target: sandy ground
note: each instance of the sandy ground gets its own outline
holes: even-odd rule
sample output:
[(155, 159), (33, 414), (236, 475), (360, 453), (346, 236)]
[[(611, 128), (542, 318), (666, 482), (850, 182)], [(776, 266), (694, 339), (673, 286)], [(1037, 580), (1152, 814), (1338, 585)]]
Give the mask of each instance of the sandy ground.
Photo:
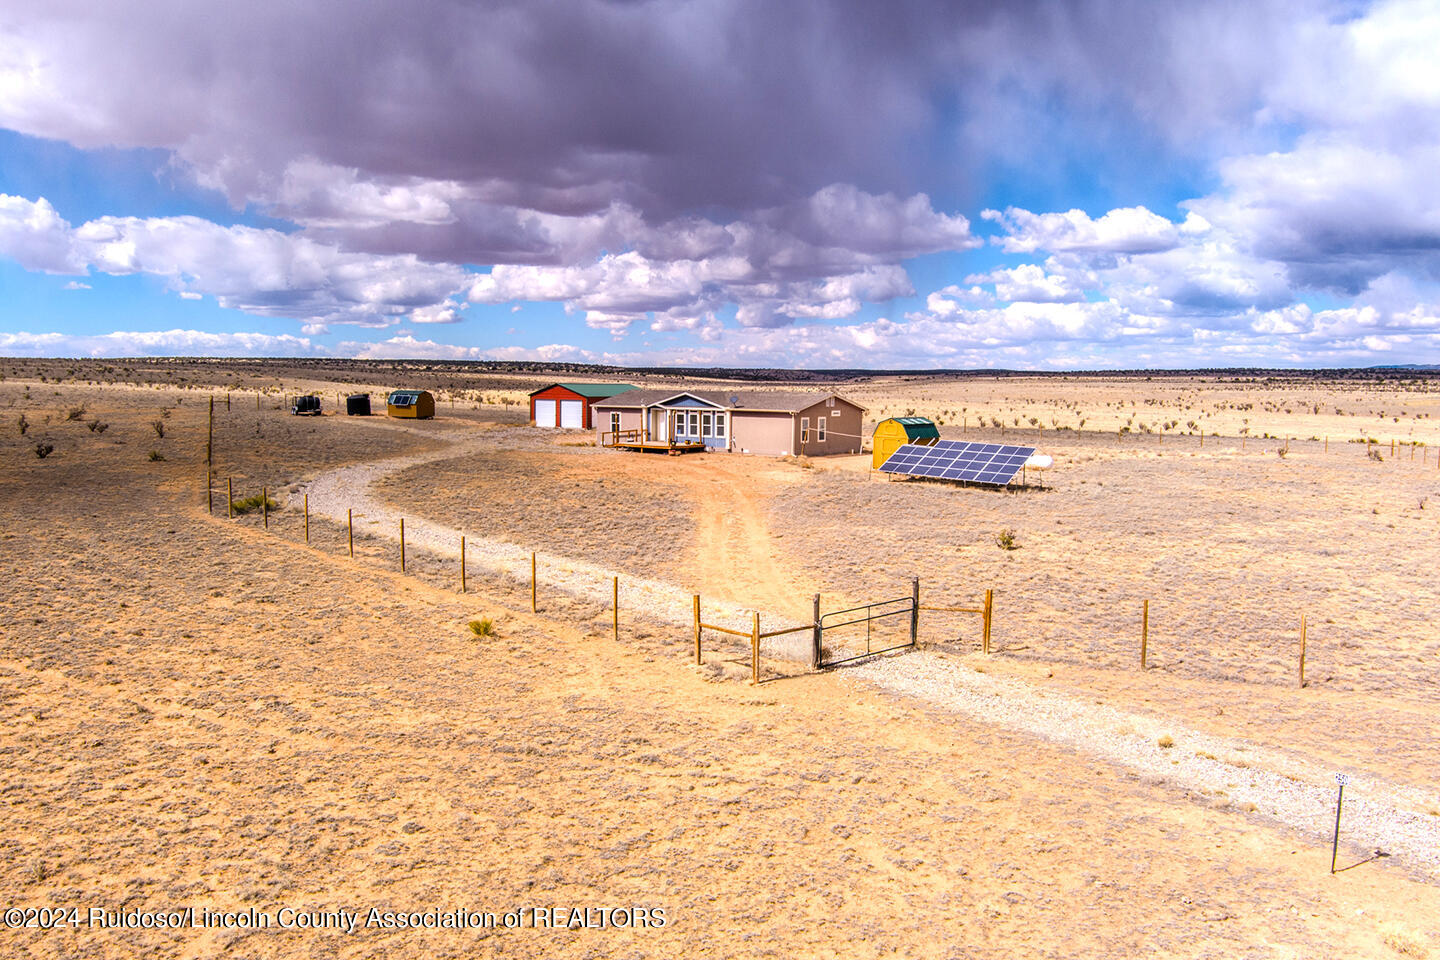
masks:
[[(317, 519), (307, 548), (295, 510), (231, 521), (206, 516), (201, 490), (204, 419), (194, 393), (39, 384), (0, 383), (0, 474), (7, 588), (0, 596), (5, 833), (0, 849), (5, 904), (154, 909), (182, 906), (508, 910), (531, 904), (664, 907), (663, 929), (307, 932), (28, 930), (0, 932), (5, 955), (490, 956), (1423, 956), (1440, 944), (1436, 887), (1395, 861), (1342, 845), (1340, 875), (1329, 877), (1329, 847), (1221, 797), (1199, 795), (1034, 735), (1020, 735), (914, 698), (877, 693), (851, 670), (751, 687), (687, 666), (687, 634), (637, 619), (615, 645), (604, 606), (556, 596), (532, 616), (525, 584), (475, 573), (474, 593), (459, 597), (447, 563), (423, 556), (401, 577), (382, 538), (362, 539), (354, 562), (344, 555), (344, 529)], [(1425, 647), (1396, 649), (1392, 678), (1292, 692), (1276, 681), (1167, 667), (1144, 674), (1096, 661), (1000, 654), (984, 668), (1227, 734), (1267, 731), (1278, 742), (1308, 728), (1317, 753), (1347, 749), (1358, 766), (1395, 741), (1403, 768), (1423, 779), (1430, 704)], [(235, 409), (219, 434), (219, 472), (286, 492), (344, 464), (425, 453), (434, 437), (467, 430), (485, 411), (456, 413), (410, 434), (333, 417), (313, 422)], [(777, 501), (829, 476), (759, 461), (710, 478), (753, 505), (734, 540), (698, 515), (669, 558), (727, 556), (744, 566)], [(791, 531), (766, 547), (781, 597), (820, 584), (786, 552)], [(10, 425), (21, 410), (52, 437), (57, 451), (42, 461)], [(1366, 748), (1343, 720), (1388, 717), (1383, 744)], [(464, 624), (482, 614), (498, 620), (499, 639), (472, 640)], [(747, 592), (746, 573), (719, 573), (715, 592)], [(702, 458), (648, 469), (709, 470)], [(606, 456), (556, 448), (556, 457)]]

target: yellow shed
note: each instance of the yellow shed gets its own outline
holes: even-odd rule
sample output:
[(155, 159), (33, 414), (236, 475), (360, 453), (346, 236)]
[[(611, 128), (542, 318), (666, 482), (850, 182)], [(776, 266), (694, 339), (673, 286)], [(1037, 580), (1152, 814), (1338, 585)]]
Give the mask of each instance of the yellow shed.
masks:
[(392, 417), (426, 419), (435, 416), (435, 402), (433, 397), (428, 391), (408, 389), (392, 391), (387, 398), (387, 414)]
[(938, 429), (934, 422), (925, 417), (899, 417), (885, 420), (877, 424), (872, 439), (872, 468), (879, 468), (901, 446), (908, 443), (932, 444), (940, 438)]

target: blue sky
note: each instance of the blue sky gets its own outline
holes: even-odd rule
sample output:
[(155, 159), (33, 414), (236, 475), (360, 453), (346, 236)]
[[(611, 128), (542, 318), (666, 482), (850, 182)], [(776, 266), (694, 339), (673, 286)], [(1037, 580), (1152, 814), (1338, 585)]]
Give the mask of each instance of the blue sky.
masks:
[(286, 355), (511, 359), (740, 366), (1075, 369), (1440, 363), (1440, 70), (1440, 8), (1425, 2), (995, 3), (723, 0), (416, 6), (376, 0), (338, 19), (329, 5), (258, 2), (239, 9), (122, 0), (110, 5), (48, 3), (0, 22), (0, 355)]

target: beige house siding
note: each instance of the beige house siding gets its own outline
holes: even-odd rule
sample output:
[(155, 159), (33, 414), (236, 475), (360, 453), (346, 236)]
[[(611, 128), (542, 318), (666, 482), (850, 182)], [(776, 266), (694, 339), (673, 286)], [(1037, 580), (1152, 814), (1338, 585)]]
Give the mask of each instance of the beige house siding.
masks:
[(786, 455), (795, 453), (798, 436), (793, 416), (787, 413), (734, 410), (731, 414), (731, 450), (770, 456)]
[(611, 414), (619, 412), (620, 416), (620, 429), (623, 431), (640, 429), (642, 425), (641, 411), (630, 409), (617, 410), (605, 407), (603, 401), (594, 405), (592, 409), (593, 421), (597, 443), (601, 443), (603, 435), (611, 430)]

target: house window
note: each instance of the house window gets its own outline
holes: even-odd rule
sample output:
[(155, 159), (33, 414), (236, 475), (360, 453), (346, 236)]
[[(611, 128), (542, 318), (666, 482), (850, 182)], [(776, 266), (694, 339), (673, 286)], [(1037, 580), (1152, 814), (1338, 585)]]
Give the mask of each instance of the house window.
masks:
[(620, 430), (621, 416), (618, 412), (612, 412), (610, 416), (611, 433), (614, 435), (618, 434)]
[(726, 422), (724, 414), (719, 413), (715, 414), (714, 429), (714, 437), (724, 439), (726, 435)]
[(802, 444), (808, 443), (809, 438), (809, 433), (810, 419), (807, 417), (801, 417), (801, 435), (800, 439)]
[(713, 437), (713, 417), (711, 413), (707, 412), (701, 414), (701, 433), (702, 437)]
[(827, 408), (833, 408), (835, 405), (835, 401), (833, 397), (826, 399), (826, 404)]
[(826, 438), (826, 417), (819, 417), (817, 420), (817, 426), (816, 435), (817, 442), (824, 442)]

